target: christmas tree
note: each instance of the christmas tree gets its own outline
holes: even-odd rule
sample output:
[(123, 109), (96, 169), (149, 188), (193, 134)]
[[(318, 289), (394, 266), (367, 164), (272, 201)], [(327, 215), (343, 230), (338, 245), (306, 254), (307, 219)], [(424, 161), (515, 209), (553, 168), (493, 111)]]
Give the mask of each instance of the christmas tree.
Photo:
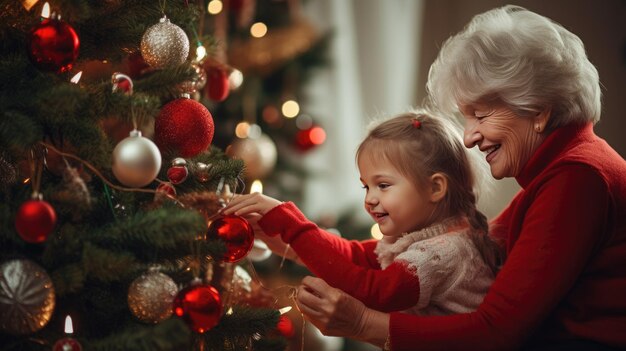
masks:
[[(233, 83), (234, 64), (253, 77), (243, 63), (227, 63), (223, 44), (227, 34), (219, 34), (220, 20), (235, 21), (229, 17), (205, 19), (207, 4), (184, 1), (57, 1), (51, 4), (29, 0), (1, 2), (0, 25), (0, 197), (0, 340), (3, 350), (77, 350), (81, 347), (88, 350), (243, 350), (284, 350), (285, 342), (276, 331), (281, 306), (250, 303), (250, 276), (238, 265), (252, 249), (253, 231), (244, 218), (219, 216), (219, 207), (246, 184), (244, 157), (235, 151), (224, 153), (219, 141), (224, 139), (217, 116)], [(251, 3), (232, 1), (230, 8), (240, 21)], [(275, 63), (277, 69), (296, 54), (290, 53)], [(255, 72), (268, 78), (268, 72)]]

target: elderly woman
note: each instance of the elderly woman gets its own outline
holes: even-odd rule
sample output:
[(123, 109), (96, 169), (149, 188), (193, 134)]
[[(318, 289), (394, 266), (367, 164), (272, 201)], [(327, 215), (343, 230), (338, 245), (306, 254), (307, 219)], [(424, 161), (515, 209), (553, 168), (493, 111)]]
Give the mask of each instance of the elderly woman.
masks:
[(492, 232), (506, 250), (506, 260), (478, 310), (471, 313), (442, 316), (417, 316), (400, 313), (387, 314), (375, 311), (318, 278), (306, 277), (298, 293), (298, 303), (305, 316), (327, 334), (346, 336), (367, 341), (388, 350), (533, 349), (560, 350), (626, 348), (626, 161), (593, 132), (593, 124), (600, 120), (601, 98), (598, 73), (586, 56), (583, 44), (578, 37), (551, 20), (520, 7), (504, 6), (476, 16), (463, 31), (447, 40), (430, 70), (428, 86), (430, 97), (436, 107), (449, 114), (461, 112), (465, 121), (464, 141), (467, 148), (477, 147), (484, 153), (494, 178), (515, 177), (522, 189), (500, 215), (492, 221)]

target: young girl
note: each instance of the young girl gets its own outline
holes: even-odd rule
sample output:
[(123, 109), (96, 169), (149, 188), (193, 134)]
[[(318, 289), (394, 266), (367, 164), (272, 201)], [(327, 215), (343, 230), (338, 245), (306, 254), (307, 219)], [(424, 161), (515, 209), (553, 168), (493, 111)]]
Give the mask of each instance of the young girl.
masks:
[(466, 150), (462, 144), (459, 132), (451, 122), (421, 112), (404, 114), (381, 123), (371, 130), (357, 150), (356, 158), (365, 194), (365, 209), (379, 226), (384, 238), (379, 241), (349, 241), (323, 231), (310, 221), (290, 202), (283, 203), (270, 197), (256, 193), (235, 197), (221, 213), (241, 215), (254, 222), (269, 236), (280, 235), (283, 241), (291, 245), (301, 262), (320, 278), (360, 300), (369, 307), (383, 311), (407, 310), (412, 313), (424, 315), (437, 315), (468, 312), (477, 309), (495, 276), (500, 257), (498, 248), (487, 236), (488, 226), (486, 218), (476, 207), (476, 197), (473, 190), (475, 181)]

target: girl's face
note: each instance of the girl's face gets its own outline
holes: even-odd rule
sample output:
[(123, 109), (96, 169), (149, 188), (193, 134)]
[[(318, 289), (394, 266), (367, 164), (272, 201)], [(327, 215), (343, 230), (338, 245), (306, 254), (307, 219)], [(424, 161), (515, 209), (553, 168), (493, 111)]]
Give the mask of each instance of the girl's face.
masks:
[(366, 191), (365, 200), (365, 209), (378, 224), (383, 235), (397, 237), (405, 233), (416, 231), (430, 225), (435, 209), (436, 203), (429, 200), (428, 192), (403, 175), (389, 162), (384, 159), (378, 159), (365, 155), (359, 155), (358, 164), (362, 184)]
[(518, 176), (525, 165), (544, 139), (544, 134), (535, 130), (538, 120), (534, 118), (521, 117), (517, 115), (509, 108), (500, 104), (484, 104), (477, 103), (469, 105), (459, 105), (460, 109), (465, 118), (464, 144), (468, 149), (477, 146), (485, 155), (485, 159), (489, 163), (492, 175), (496, 179)]

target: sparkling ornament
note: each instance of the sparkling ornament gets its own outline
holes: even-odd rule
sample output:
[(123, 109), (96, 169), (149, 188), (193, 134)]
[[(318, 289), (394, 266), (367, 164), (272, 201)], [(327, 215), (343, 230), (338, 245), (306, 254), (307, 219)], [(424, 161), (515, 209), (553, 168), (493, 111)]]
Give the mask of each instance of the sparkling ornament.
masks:
[(180, 65), (186, 61), (189, 51), (189, 40), (186, 34), (179, 26), (172, 24), (165, 15), (158, 23), (148, 28), (144, 34), (141, 41), (141, 52), (145, 62), (154, 68), (162, 68)]
[(206, 150), (210, 145), (213, 139), (214, 131), (214, 122), (211, 114), (204, 105), (194, 100), (186, 98), (180, 98), (167, 103), (161, 110), (155, 121), (155, 140), (157, 145), (163, 150), (167, 150), (175, 152), (183, 157), (193, 157)]
[(53, 347), (53, 351), (82, 351), (82, 347), (80, 343), (75, 339), (73, 338), (68, 337), (61, 339), (56, 342)]
[(31, 30), (29, 38), (29, 56), (33, 64), (40, 69), (45, 71), (62, 72), (70, 70), (78, 56), (79, 44), (79, 38), (75, 31), (69, 24), (54, 18), (44, 19), (44, 20)]
[(12, 185), (17, 182), (17, 171), (15, 167), (4, 158), (5, 157), (0, 156), (0, 190), (5, 190)]
[(267, 245), (262, 240), (255, 239), (251, 250), (248, 256), (252, 261), (257, 262), (265, 260), (271, 256), (272, 252)]
[(24, 241), (31, 243), (39, 243), (44, 242), (53, 229), (56, 223), (56, 214), (52, 206), (44, 200), (39, 199), (27, 200), (23, 205), (21, 205), (16, 215), (15, 223), (17, 232)]
[(214, 287), (207, 284), (202, 284), (197, 280), (187, 287), (181, 290), (174, 299), (173, 306), (174, 314), (186, 321), (193, 330), (198, 333), (203, 333), (211, 329), (218, 324), (222, 314), (223, 307), (220, 295)]
[(55, 304), (55, 294), (51, 279), (43, 268), (31, 261), (23, 259), (17, 259), (4, 262), (0, 266), (0, 330), (12, 334), (28, 334), (36, 332), (46, 326), (52, 315)]
[(128, 295), (128, 304), (131, 311), (135, 317), (144, 322), (151, 323), (157, 323), (170, 317), (172, 313), (173, 300), (178, 292), (177, 284), (168, 276), (158, 271), (158, 268), (154, 267), (147, 272), (143, 274), (132, 282), (129, 288)]
[(236, 139), (226, 150), (226, 154), (231, 157), (240, 159), (244, 161), (245, 169), (245, 175), (247, 179), (262, 179), (272, 171), (276, 163), (277, 157), (276, 145), (266, 134), (262, 134), (257, 138)]
[(254, 238), (254, 231), (246, 219), (240, 216), (232, 215), (228, 215), (216, 219), (210, 223), (207, 234), (207, 239), (218, 239), (223, 241), (226, 245), (227, 250), (224, 256), (221, 260), (227, 262), (237, 262), (247, 255), (253, 246)]
[(161, 155), (159, 150), (155, 144), (148, 138), (142, 137), (141, 132), (137, 130), (132, 130), (129, 137), (118, 143), (113, 152), (113, 160), (112, 169), (113, 173), (120, 183), (130, 187), (143, 187), (151, 183), (158, 175), (161, 165)]
[(180, 89), (183, 93), (187, 93), (191, 94), (203, 89), (205, 87), (207, 80), (207, 75), (205, 70), (200, 64), (196, 63), (192, 63), (192, 67), (194, 68), (196, 74), (194, 78), (189, 81), (184, 82), (180, 85)]
[(207, 74), (207, 83), (205, 87), (205, 92), (207, 97), (212, 100), (218, 102), (224, 101), (228, 97), (230, 90), (230, 84), (228, 79), (228, 75), (224, 69), (220, 67), (214, 66), (205, 67)]
[(210, 169), (212, 168), (212, 164), (206, 164), (201, 162), (197, 162), (194, 171), (194, 175), (200, 183), (201, 182), (205, 182), (209, 180), (210, 179), (209, 174)]
[(175, 158), (172, 162), (172, 166), (168, 169), (167, 174), (168, 178), (172, 184), (180, 184), (186, 180), (189, 174), (188, 170), (186, 166), (186, 160), (182, 158)]

